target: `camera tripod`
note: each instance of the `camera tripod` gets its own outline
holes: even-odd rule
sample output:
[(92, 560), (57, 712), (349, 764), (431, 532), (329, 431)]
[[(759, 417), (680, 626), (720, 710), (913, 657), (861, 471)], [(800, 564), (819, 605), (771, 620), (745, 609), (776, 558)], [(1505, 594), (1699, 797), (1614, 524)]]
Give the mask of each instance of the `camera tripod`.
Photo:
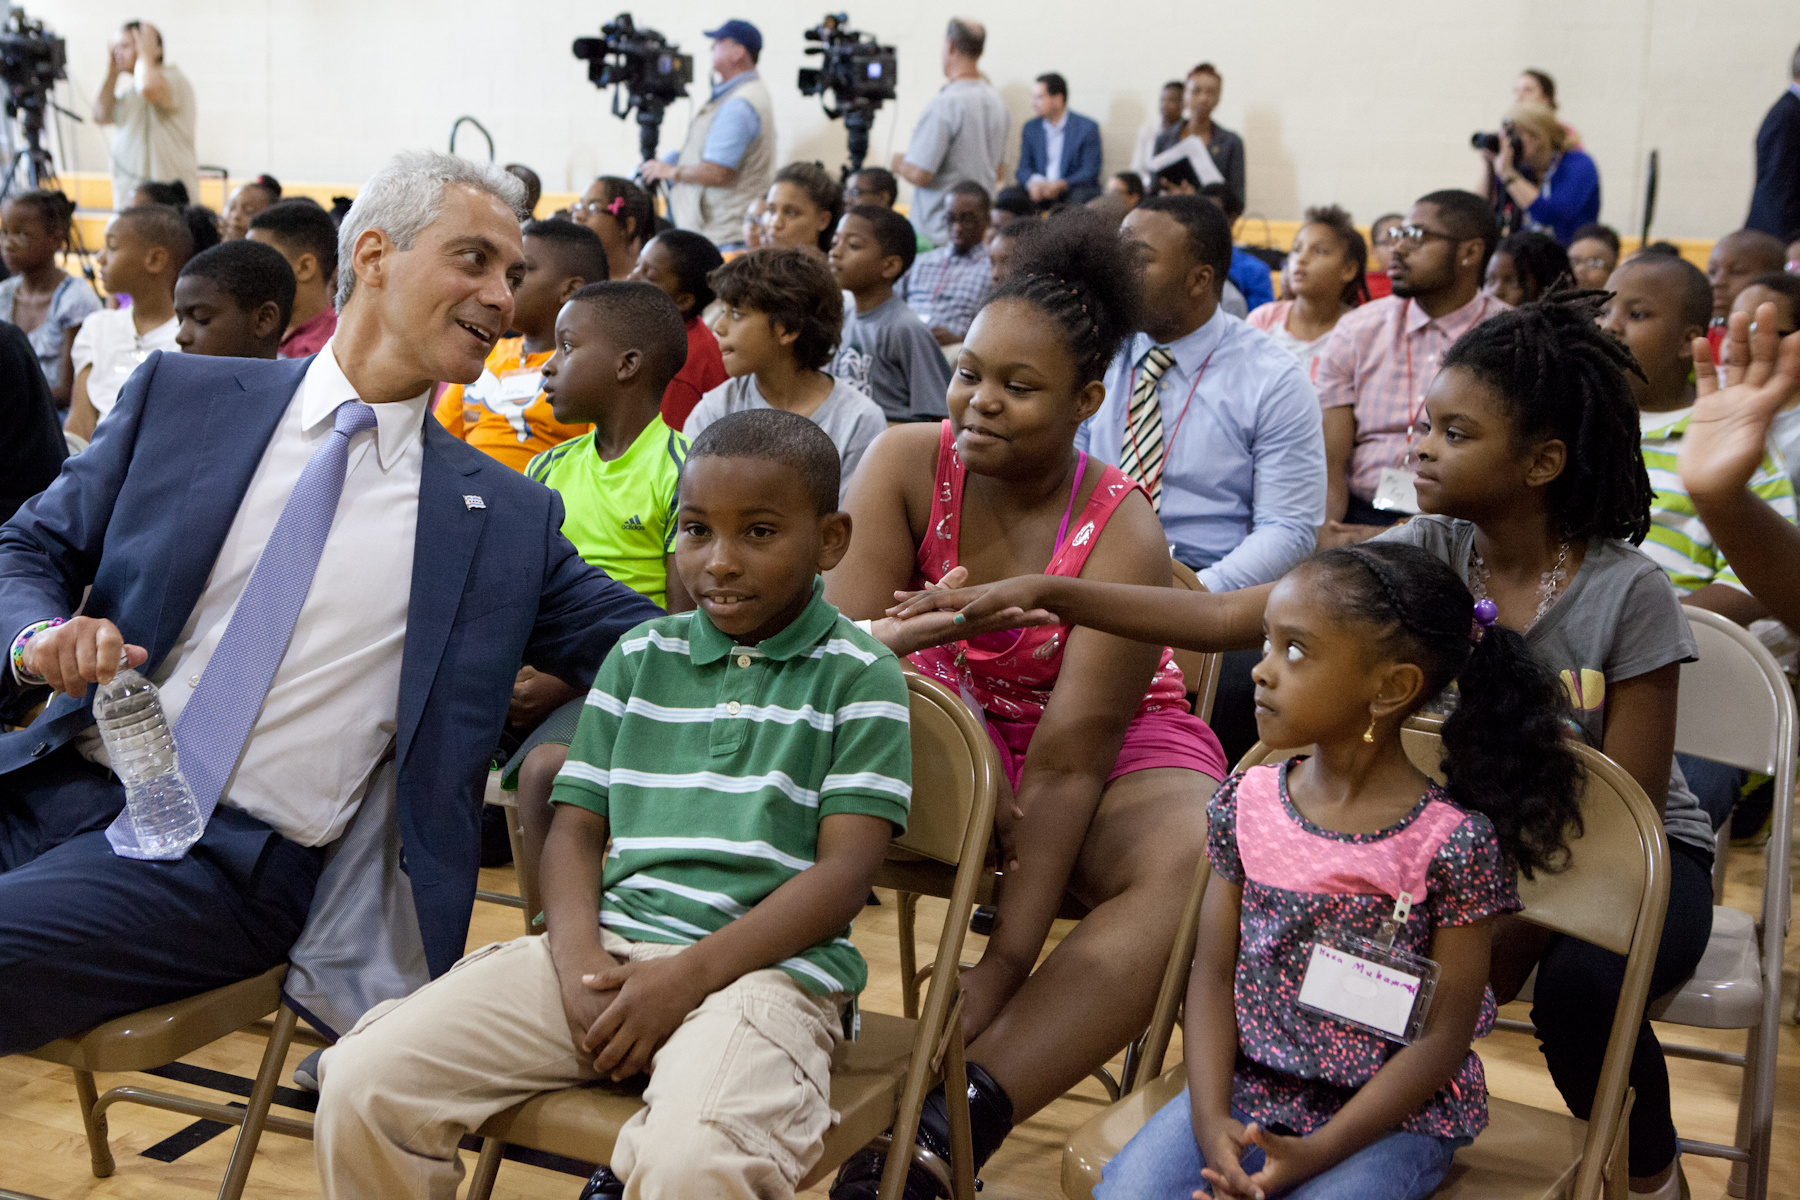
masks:
[(25, 169), (26, 190), (35, 190), (58, 181), (51, 153), (43, 145), (44, 109), (48, 101), (42, 93), (28, 92), (21, 96), (16, 95), (7, 102), (8, 113), (18, 117), (26, 143), (13, 154), (6, 173), (4, 184), (0, 186), (0, 201), (14, 195), (22, 165)]
[(857, 103), (843, 112), (843, 119), (847, 137), (848, 160), (842, 171), (841, 181), (847, 182), (850, 177), (861, 170), (869, 148), (870, 134), (876, 111), (876, 107), (863, 103)]

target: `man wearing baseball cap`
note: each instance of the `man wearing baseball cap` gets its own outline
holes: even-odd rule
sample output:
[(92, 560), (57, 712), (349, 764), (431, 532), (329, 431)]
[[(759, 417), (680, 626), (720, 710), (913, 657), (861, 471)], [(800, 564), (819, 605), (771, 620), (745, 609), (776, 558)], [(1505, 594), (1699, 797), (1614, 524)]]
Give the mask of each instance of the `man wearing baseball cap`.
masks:
[(695, 114), (681, 151), (643, 164), (639, 173), (645, 181), (668, 180), (670, 215), (677, 227), (698, 232), (725, 249), (741, 245), (743, 217), (751, 202), (765, 195), (775, 172), (776, 139), (771, 98), (755, 67), (764, 41), (758, 29), (747, 21), (733, 18), (705, 35), (713, 39), (712, 66), (715, 81), (710, 100)]

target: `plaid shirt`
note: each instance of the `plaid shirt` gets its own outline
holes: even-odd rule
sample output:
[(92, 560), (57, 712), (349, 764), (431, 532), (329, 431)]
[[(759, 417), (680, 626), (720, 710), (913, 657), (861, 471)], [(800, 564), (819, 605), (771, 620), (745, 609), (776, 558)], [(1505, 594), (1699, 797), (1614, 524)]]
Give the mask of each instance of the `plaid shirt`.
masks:
[(1488, 295), (1478, 295), (1465, 305), (1439, 318), (1430, 318), (1412, 299), (1390, 296), (1364, 304), (1340, 320), (1319, 358), (1314, 380), (1322, 408), (1352, 406), (1356, 430), (1349, 466), (1349, 493), (1365, 501), (1373, 501), (1382, 468), (1402, 467), (1413, 443), (1407, 430), (1423, 412), (1423, 400), (1443, 358), (1455, 341), (1477, 324), (1511, 307)]
[(896, 284), (895, 293), (916, 313), (929, 329), (946, 328), (960, 341), (964, 337), (974, 317), (988, 296), (992, 270), (987, 245), (983, 241), (966, 254), (958, 255), (951, 244), (918, 256), (910, 269)]

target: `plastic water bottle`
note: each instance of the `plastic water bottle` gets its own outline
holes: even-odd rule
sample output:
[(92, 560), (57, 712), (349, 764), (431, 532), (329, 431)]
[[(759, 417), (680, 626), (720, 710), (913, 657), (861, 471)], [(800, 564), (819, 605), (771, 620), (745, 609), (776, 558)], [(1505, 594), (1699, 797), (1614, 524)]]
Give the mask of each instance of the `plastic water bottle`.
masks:
[(146, 854), (159, 858), (179, 857), (202, 836), (204, 825), (198, 804), (178, 765), (174, 737), (165, 717), (157, 688), (142, 675), (126, 666), (122, 657), (119, 671), (99, 689), (92, 708), (113, 770), (127, 788), (127, 810), (140, 847)]

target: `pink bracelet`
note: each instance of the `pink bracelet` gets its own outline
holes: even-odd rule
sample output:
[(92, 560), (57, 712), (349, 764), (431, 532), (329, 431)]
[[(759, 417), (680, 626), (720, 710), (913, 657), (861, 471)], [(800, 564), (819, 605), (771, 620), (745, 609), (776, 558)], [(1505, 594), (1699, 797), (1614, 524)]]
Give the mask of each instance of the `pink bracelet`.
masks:
[(17, 634), (11, 645), (10, 654), (11, 667), (16, 680), (24, 686), (40, 686), (47, 682), (46, 677), (28, 671), (24, 665), (24, 653), (27, 642), (35, 635), (46, 630), (65, 624), (65, 619), (57, 618), (40, 621), (26, 627)]

